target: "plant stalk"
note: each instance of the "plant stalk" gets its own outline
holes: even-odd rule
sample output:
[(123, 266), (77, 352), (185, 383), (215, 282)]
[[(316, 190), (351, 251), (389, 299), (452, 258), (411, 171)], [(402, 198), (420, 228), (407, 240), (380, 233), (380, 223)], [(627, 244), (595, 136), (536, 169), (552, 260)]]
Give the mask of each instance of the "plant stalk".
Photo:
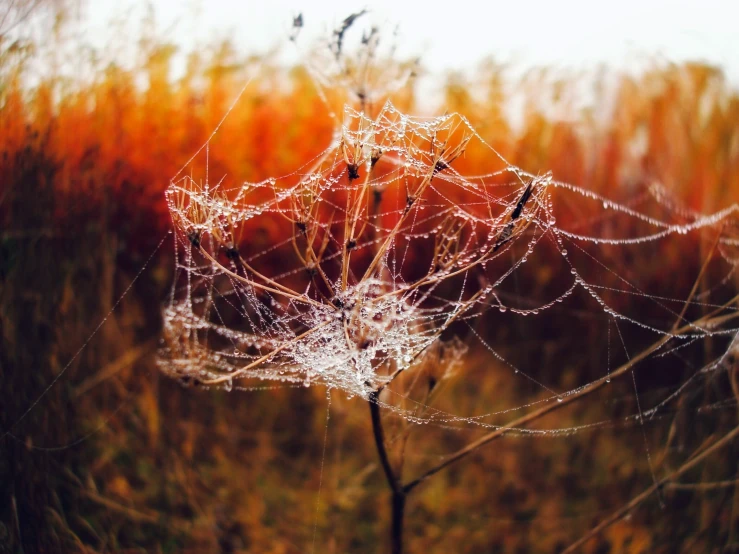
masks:
[(391, 506), (392, 510), (391, 539), (391, 554), (402, 554), (403, 548), (403, 522), (407, 492), (394, 473), (387, 453), (379, 403), (378, 404), (379, 391), (373, 391), (369, 397), (369, 402), (375, 443), (383, 470), (392, 492)]

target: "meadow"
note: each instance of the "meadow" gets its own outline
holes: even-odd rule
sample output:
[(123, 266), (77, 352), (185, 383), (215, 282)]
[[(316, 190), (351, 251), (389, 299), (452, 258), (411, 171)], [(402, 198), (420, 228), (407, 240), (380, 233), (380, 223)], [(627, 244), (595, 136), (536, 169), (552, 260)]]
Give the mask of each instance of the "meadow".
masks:
[[(184, 76), (171, 78), (174, 47), (149, 36), (141, 42), (137, 68), (108, 64), (78, 82), (51, 72), (28, 84), (33, 50), (0, 42), (0, 392), (0, 552), (382, 552), (390, 550), (391, 498), (366, 397), (313, 383), (252, 380), (241, 391), (183, 385), (161, 373), (163, 339), (172, 290), (197, 264), (182, 257), (201, 246), (171, 210), (165, 193), (182, 173), (199, 193), (206, 182), (259, 183), (279, 175), (300, 179), (301, 171), (331, 146), (345, 102), (365, 102), (355, 91), (319, 84), (306, 66), (282, 67), (268, 56), (244, 58), (227, 41), (190, 54)], [(739, 389), (732, 323), (736, 313), (736, 216), (727, 209), (739, 200), (739, 96), (718, 69), (700, 63), (658, 64), (636, 76), (605, 70), (595, 77), (542, 68), (512, 79), (504, 65), (482, 62), (474, 79), (453, 73), (443, 79), (444, 102), (433, 115), (459, 113), (478, 134), (457, 157), (434, 157), (428, 180), (490, 174), (491, 151), (533, 177), (550, 174), (559, 184), (550, 197), (557, 228), (566, 231), (568, 267), (556, 243), (543, 240), (514, 278), (493, 291), (506, 310), (483, 310), (473, 324), (448, 326), (466, 346), (463, 361), (428, 363), (402, 386), (424, 405), (462, 419), (413, 421), (403, 398), (388, 402), (404, 411), (381, 410), (389, 458), (408, 483), (473, 442), (548, 404), (553, 389), (563, 405), (490, 440), (416, 485), (405, 501), (405, 552), (560, 552), (606, 520), (610, 524), (577, 547), (580, 552), (728, 552), (739, 548), (736, 417)], [(240, 239), (244, 254), (264, 252), (287, 236), (283, 214), (264, 213)], [(533, 232), (529, 227), (504, 245), (490, 272), (518, 263)], [(651, 224), (628, 210), (667, 224), (667, 236), (632, 243), (579, 241), (569, 235), (612, 238), (648, 236)], [(417, 92), (412, 78), (388, 94), (400, 114), (419, 114)], [(279, 274), (292, 269), (284, 255), (261, 258), (259, 270)], [(338, 153), (328, 169), (351, 186), (351, 160)], [(519, 189), (506, 190), (495, 207), (525, 208)], [(573, 282), (571, 268), (588, 285), (538, 313)], [(426, 260), (430, 252), (420, 236), (409, 259)], [(464, 207), (472, 202), (461, 187), (448, 202)], [(586, 107), (576, 100), (584, 81), (593, 86)], [(501, 187), (513, 180), (497, 172), (485, 183)], [(361, 110), (377, 118), (386, 97)], [(507, 114), (512, 101), (523, 107), (515, 124)], [(447, 129), (450, 143), (461, 140), (461, 126)], [(645, 326), (615, 321), (610, 309)], [(667, 329), (666, 342), (661, 341), (649, 328)], [(597, 290), (607, 310), (587, 292)], [(350, 202), (350, 193), (326, 199)]]

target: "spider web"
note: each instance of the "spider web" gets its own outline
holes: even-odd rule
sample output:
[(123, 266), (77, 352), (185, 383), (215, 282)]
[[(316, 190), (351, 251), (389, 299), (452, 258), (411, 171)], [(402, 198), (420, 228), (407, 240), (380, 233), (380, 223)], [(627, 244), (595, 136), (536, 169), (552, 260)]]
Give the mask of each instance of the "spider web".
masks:
[[(682, 206), (661, 183), (654, 183), (632, 199), (617, 201), (545, 174), (533, 174), (512, 164), (488, 144), (461, 113), (435, 117), (413, 117), (386, 99), (413, 74), (412, 66), (392, 65), (379, 49), (379, 34), (374, 26), (362, 36), (357, 52), (349, 52), (344, 38), (355, 20), (348, 18), (311, 59), (310, 71), (336, 125), (333, 139), (321, 154), (289, 175), (230, 185), (225, 178), (215, 183), (178, 174), (165, 193), (176, 232), (177, 274), (164, 316), (164, 336), (159, 365), (164, 372), (189, 386), (251, 389), (266, 381), (281, 385), (319, 385), (366, 399), (382, 389), (378, 402), (412, 422), (456, 428), (473, 426), (501, 430), (495, 416), (567, 399), (617, 375), (631, 372), (638, 411), (619, 420), (624, 425), (638, 425), (663, 413), (670, 404), (731, 366), (737, 345), (735, 273), (737, 261), (736, 204), (713, 214), (696, 213)], [(584, 315), (608, 337), (600, 379), (564, 389), (540, 372), (525, 370), (535, 365), (522, 354), (502, 355), (493, 328), (526, 318), (567, 333), (565, 306), (571, 304), (569, 315)], [(392, 386), (423, 371), (448, 380), (462, 367), (472, 345), (480, 346), (534, 390), (532, 402), (485, 414), (453, 414), (416, 399), (408, 408), (409, 388)], [(698, 235), (715, 238), (712, 261), (701, 289), (670, 296), (658, 288), (659, 253)], [(663, 372), (663, 359), (677, 360), (689, 370), (641, 403), (636, 374), (631, 367), (634, 331), (662, 342), (641, 359)], [(574, 427), (542, 429), (504, 426), (507, 433), (558, 436), (615, 424), (610, 419)], [(346, 91), (347, 102), (340, 117), (333, 113), (329, 96), (334, 89)], [(695, 411), (733, 408), (736, 402), (731, 397), (708, 400)], [(714, 352), (697, 367), (691, 362), (706, 340), (714, 341)]]

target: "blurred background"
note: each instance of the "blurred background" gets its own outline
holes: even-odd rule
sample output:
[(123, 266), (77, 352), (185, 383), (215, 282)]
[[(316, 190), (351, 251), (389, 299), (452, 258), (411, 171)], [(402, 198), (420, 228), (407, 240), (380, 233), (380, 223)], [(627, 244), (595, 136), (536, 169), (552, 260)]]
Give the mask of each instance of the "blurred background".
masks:
[[(156, 364), (162, 310), (174, 278), (174, 250), (164, 192), (171, 179), (205, 142), (245, 86), (209, 152), (211, 166), (237, 180), (255, 181), (290, 173), (324, 150), (332, 139), (336, 124), (308, 69), (313, 43), (364, 6), (327, 3), (85, 2), (77, 0), (1, 0), (0, 5), (0, 334), (0, 552), (275, 552), (383, 552), (388, 546), (389, 496), (374, 447), (366, 402), (333, 393), (328, 428), (325, 389), (288, 387), (232, 393), (186, 389), (160, 375)], [(369, 6), (373, 23), (390, 31), (398, 62), (418, 63), (415, 78), (392, 92), (393, 103), (409, 114), (460, 112), (506, 160), (532, 173), (553, 172), (554, 178), (682, 224), (693, 214), (715, 213), (739, 201), (739, 48), (733, 7), (717, 2), (513, 3), (489, 6), (487, 13), (471, 2), (449, 5), (379, 2)], [(677, 391), (692, 393), (644, 426), (624, 423), (639, 409), (630, 377), (621, 379), (601, 394), (547, 417), (542, 427), (560, 429), (602, 422), (586, 431), (553, 436), (506, 438), (428, 480), (408, 499), (407, 552), (549, 552), (561, 550), (661, 477), (737, 423), (734, 368), (710, 378), (691, 377), (730, 345), (719, 338), (690, 345), (676, 358), (658, 358), (640, 382), (639, 399), (650, 407)], [(602, 311), (585, 294), (536, 319), (500, 313), (485, 322), (485, 338), (508, 360), (561, 391), (591, 382), (655, 340), (638, 328), (624, 330), (622, 350)], [(732, 485), (703, 489), (666, 489), (585, 545), (584, 552), (722, 552), (739, 550), (739, 495), (733, 486), (739, 458), (733, 445), (689, 475), (696, 482), (732, 481)], [(705, 259), (714, 259), (698, 282), (705, 305), (691, 306), (691, 317), (737, 293), (730, 253), (712, 249), (718, 227), (655, 243), (587, 248), (577, 267), (601, 286), (615, 286), (622, 275), (651, 295), (687, 300)], [(446, 388), (442, 406), (454, 414), (501, 412), (498, 425), (508, 422), (511, 410), (539, 400), (542, 392), (514, 374), (479, 344), (470, 340), (470, 358)], [(410, 476), (475, 438), (475, 432), (425, 427), (413, 431), (408, 464)], [(547, 297), (550, 288), (572, 276), (544, 258), (507, 294), (523, 304)], [(607, 219), (589, 204), (567, 204), (562, 217), (587, 234), (634, 232), (622, 218)], [(651, 322), (648, 303), (638, 295), (613, 301), (639, 321)], [(654, 205), (644, 200), (657, 183), (665, 197)], [(299, 13), (305, 21), (298, 41), (289, 40)], [(476, 174), (475, 157), (464, 160), (464, 174)], [(390, 422), (388, 433), (402, 433), (407, 422)], [(606, 260), (616, 277), (588, 260)]]

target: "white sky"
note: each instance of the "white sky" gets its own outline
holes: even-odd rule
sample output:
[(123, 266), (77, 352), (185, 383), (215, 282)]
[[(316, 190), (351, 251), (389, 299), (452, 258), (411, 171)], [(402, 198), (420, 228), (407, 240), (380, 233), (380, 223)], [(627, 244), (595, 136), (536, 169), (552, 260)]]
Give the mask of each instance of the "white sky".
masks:
[[(581, 0), (491, 2), (463, 0), (439, 3), (433, 1), (373, 0), (369, 3), (346, 0), (303, 1), (287, 0), (210, 0), (152, 0), (159, 32), (186, 50), (229, 35), (244, 52), (260, 52), (286, 40), (293, 16), (302, 11), (305, 20), (304, 39), (333, 28), (348, 14), (369, 6), (373, 21), (399, 26), (400, 54), (420, 55), (425, 67), (432, 70), (470, 68), (481, 58), (491, 55), (502, 61), (515, 61), (523, 65), (535, 64), (571, 68), (590, 68), (600, 61), (626, 70), (646, 57), (652, 60), (702, 60), (723, 67), (732, 82), (739, 85), (739, 2), (728, 0), (681, 1), (677, 0), (610, 0), (606, 2)], [(103, 48), (110, 33), (110, 24), (115, 18), (141, 22), (147, 3), (139, 0), (92, 0), (84, 6), (80, 29), (83, 39)]]

